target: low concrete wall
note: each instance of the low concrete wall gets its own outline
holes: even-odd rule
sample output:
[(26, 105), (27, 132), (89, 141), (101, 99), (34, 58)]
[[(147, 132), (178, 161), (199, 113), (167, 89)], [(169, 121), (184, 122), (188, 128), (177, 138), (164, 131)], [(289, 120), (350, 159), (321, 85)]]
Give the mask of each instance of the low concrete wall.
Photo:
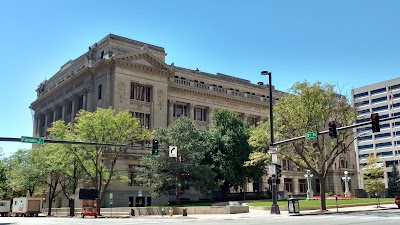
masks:
[[(170, 207), (118, 207), (116, 208), (101, 208), (101, 215), (106, 217), (115, 216), (131, 216), (132, 213), (134, 216), (155, 215), (162, 215), (162, 211), (165, 215), (169, 215)], [(186, 208), (188, 215), (199, 214), (226, 214), (249, 213), (249, 206), (239, 205), (237, 206), (212, 206), (190, 207)], [(52, 208), (52, 216), (69, 216), (69, 208)], [(184, 207), (172, 207), (174, 215), (183, 215), (183, 211)], [(81, 208), (75, 208), (75, 216), (80, 216)], [(47, 210), (44, 210), (43, 214), (47, 215)]]

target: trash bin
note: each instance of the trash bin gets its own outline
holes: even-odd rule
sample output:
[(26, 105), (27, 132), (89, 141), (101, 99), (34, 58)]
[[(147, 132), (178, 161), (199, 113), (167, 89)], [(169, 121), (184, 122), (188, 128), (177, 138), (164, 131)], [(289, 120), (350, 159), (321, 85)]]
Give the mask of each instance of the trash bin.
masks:
[(288, 212), (291, 213), (299, 213), (299, 203), (298, 199), (294, 198), (289, 198), (288, 201)]
[(187, 208), (185, 206), (183, 209), (183, 216), (187, 216)]
[(130, 214), (131, 216), (135, 216), (135, 212), (134, 209), (131, 209)]

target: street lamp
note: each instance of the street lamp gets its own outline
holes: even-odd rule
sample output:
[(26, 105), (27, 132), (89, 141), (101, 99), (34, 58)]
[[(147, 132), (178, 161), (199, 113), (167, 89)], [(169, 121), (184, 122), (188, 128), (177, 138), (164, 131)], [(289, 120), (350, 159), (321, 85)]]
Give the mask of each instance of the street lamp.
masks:
[[(262, 71), (260, 75), (265, 75), (269, 76), (269, 95), (270, 115), (270, 149), (269, 153), (272, 154), (272, 158), (276, 158), (276, 152), (274, 146), (273, 122), (273, 108), (272, 87), (272, 76), (271, 72), (266, 71)], [(273, 204), (271, 207), (271, 214), (280, 214), (279, 205), (278, 207), (277, 198), (277, 192), (276, 175), (272, 175), (272, 196)], [(273, 164), (275, 163), (275, 167), (277, 162), (272, 162)]]

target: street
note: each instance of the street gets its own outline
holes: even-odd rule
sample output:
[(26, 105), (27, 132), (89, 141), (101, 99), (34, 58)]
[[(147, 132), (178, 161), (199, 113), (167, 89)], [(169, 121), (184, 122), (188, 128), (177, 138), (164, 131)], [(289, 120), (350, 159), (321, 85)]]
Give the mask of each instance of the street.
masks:
[(285, 224), (308, 225), (317, 225), (326, 224), (330, 225), (357, 224), (369, 225), (370, 224), (398, 224), (400, 219), (399, 209), (388, 209), (390, 210), (368, 211), (352, 213), (345, 213), (321, 215), (294, 216), (282, 215), (270, 215), (267, 211), (265, 214), (257, 213), (226, 215), (196, 215), (185, 217), (180, 216), (168, 217), (159, 217), (153, 216), (129, 218), (88, 218), (44, 217), (38, 217), (34, 218), (24, 217), (0, 217), (0, 225), (40, 225), (44, 224), (49, 225), (65, 225), (69, 224), (80, 225), (87, 225), (108, 224), (119, 225), (152, 224), (185, 224), (208, 225), (215, 225), (223, 223), (224, 225), (233, 224), (244, 224), (249, 225), (268, 224)]

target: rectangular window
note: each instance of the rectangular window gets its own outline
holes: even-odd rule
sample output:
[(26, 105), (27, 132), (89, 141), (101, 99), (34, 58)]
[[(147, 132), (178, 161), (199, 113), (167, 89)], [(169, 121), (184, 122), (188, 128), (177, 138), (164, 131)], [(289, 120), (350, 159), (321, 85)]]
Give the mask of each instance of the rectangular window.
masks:
[(376, 98), (371, 100), (371, 102), (372, 104), (382, 102), (387, 101), (387, 96), (383, 96), (385, 97)]
[(175, 104), (174, 107), (174, 117), (187, 116), (187, 106), (182, 104)]
[(391, 133), (384, 133), (380, 134), (376, 134), (375, 136), (375, 139), (380, 139), (384, 138), (391, 137)]
[(388, 108), (388, 107), (389, 106), (385, 105), (383, 106), (372, 108), (372, 112), (380, 111), (385, 110), (389, 109)]
[(373, 144), (368, 144), (370, 145), (366, 145), (358, 146), (359, 151), (360, 150), (369, 149), (371, 149), (373, 148)]
[(375, 144), (375, 148), (382, 148), (390, 146), (392, 146), (392, 142), (385, 142), (381, 143), (377, 143)]
[(306, 188), (306, 179), (301, 179), (297, 180), (299, 181), (299, 192), (302, 193), (306, 193), (307, 189)]
[(248, 117), (247, 120), (247, 121), (249, 124), (250, 125), (255, 126), (257, 122), (257, 118), (252, 117)]
[(284, 187), (287, 192), (293, 192), (292, 181), (292, 179), (288, 178), (284, 178)]
[(98, 99), (99, 101), (102, 97), (102, 84), (99, 84), (98, 87)]
[(357, 138), (359, 141), (373, 140), (372, 139), (372, 135), (367, 135), (369, 136), (361, 136)]
[(389, 86), (391, 87), (388, 89), (393, 90), (400, 89), (400, 84), (396, 84), (398, 85)]
[(378, 94), (384, 92), (386, 92), (386, 87), (385, 87), (383, 88), (382, 88), (374, 90), (371, 91), (371, 95)]
[(361, 123), (370, 121), (370, 118), (363, 118), (365, 119), (360, 119), (356, 120), (356, 123)]
[(78, 104), (78, 110), (84, 109), (83, 108), (83, 95), (81, 95), (80, 97), (79, 95)]
[(393, 104), (392, 108), (396, 108), (400, 107), (400, 103), (397, 103)]
[(385, 123), (387, 124), (380, 124), (380, 128), (382, 129), (389, 128), (390, 127), (390, 123)]
[(130, 180), (128, 184), (128, 186), (142, 186), (143, 184), (143, 182), (137, 181), (135, 180), (136, 174), (136, 172), (137, 166), (133, 165), (129, 165), (129, 170), (128, 168), (129, 174), (128, 172), (128, 177)]
[(200, 121), (206, 121), (206, 109), (204, 108), (197, 108), (196, 106), (195, 111), (195, 120)]
[(393, 156), (393, 152), (392, 151), (388, 151), (386, 152), (379, 152), (375, 154), (378, 156), (385, 157), (389, 156)]
[(357, 102), (356, 101), (355, 106), (358, 107), (362, 106), (369, 105), (369, 100), (363, 100), (365, 101)]
[(360, 98), (363, 97), (368, 96), (368, 92), (365, 92), (357, 94), (354, 95), (354, 99)]
[(359, 116), (360, 115), (365, 114), (367, 113), (370, 113), (370, 109), (364, 109), (366, 110), (361, 110), (357, 112)]
[(140, 121), (140, 125), (141, 127), (145, 127), (150, 128), (150, 114), (137, 112), (131, 112), (131, 113), (134, 117), (139, 119)]
[(143, 86), (135, 83), (131, 83), (131, 86), (130, 99), (132, 99), (140, 101), (151, 102), (151, 87), (147, 86)]

